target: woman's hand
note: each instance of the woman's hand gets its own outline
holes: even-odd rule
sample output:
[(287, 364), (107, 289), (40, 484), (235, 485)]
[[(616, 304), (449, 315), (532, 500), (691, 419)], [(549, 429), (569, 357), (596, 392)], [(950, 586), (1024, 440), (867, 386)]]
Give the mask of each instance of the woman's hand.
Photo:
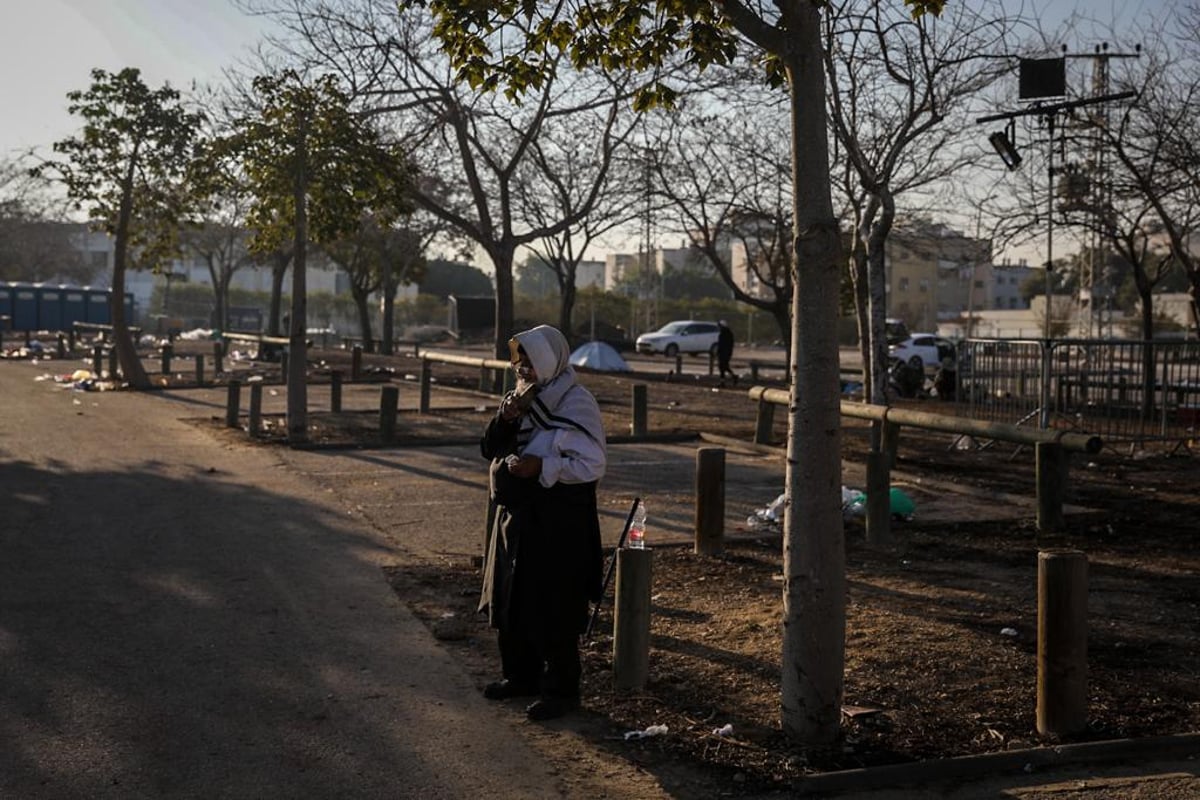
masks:
[(499, 410), (501, 418), (508, 423), (517, 420), (521, 415), (521, 410), (513, 395), (509, 394), (502, 400)]
[(533, 478), (540, 475), (542, 464), (542, 460), (540, 457), (527, 455), (514, 458), (510, 456), (506, 461), (507, 468), (512, 475), (519, 478)]

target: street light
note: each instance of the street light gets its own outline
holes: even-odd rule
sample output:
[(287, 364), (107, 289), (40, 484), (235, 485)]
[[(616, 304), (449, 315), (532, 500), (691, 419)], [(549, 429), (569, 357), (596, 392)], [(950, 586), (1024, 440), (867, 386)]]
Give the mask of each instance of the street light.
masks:
[(1009, 126), (1003, 131), (997, 131), (989, 135), (988, 140), (1001, 158), (1008, 170), (1012, 171), (1018, 169), (1022, 161), (1022, 157), (1011, 140), (1015, 135), (1015, 123), (1011, 120)]

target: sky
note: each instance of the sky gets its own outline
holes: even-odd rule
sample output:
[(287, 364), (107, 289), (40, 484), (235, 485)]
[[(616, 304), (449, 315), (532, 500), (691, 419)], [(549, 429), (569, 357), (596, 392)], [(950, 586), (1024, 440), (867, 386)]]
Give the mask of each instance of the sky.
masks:
[(97, 66), (113, 72), (131, 66), (141, 69), (145, 83), (156, 88), (167, 82), (184, 91), (193, 82), (219, 82), (222, 68), (233, 64), (252, 47), (263, 31), (262, 21), (244, 15), (227, 0), (0, 0), (3, 22), (0, 33), (0, 159), (11, 158), (15, 152), (38, 147), (47, 153), (52, 142), (72, 135), (80, 126), (66, 111), (66, 93), (90, 86), (90, 71)]
[[(113, 71), (130, 65), (140, 68), (148, 85), (156, 87), (166, 81), (183, 90), (194, 80), (204, 83), (220, 80), (222, 68), (232, 64), (250, 49), (262, 34), (264, 21), (244, 15), (230, 0), (0, 0), (4, 23), (0, 31), (0, 106), (4, 111), (0, 125), (0, 159), (32, 146), (47, 149), (52, 142), (70, 135), (79, 127), (66, 112), (66, 92), (89, 86), (91, 68), (100, 67)], [(1060, 19), (1078, 7), (1094, 17), (1133, 20), (1146, 13), (1156, 13), (1180, 0), (1003, 0), (1007, 6), (1039, 9), (1050, 19)], [(1091, 41), (1071, 44), (1073, 49), (1090, 47)]]
[[(139, 67), (147, 84), (156, 88), (167, 82), (184, 91), (193, 83), (220, 83), (222, 70), (248, 55), (265, 30), (265, 21), (245, 15), (231, 0), (0, 0), (0, 110), (0, 162), (32, 149), (49, 156), (52, 143), (77, 133), (80, 124), (66, 112), (66, 93), (90, 86), (90, 70), (99, 67), (113, 72), (128, 66)], [(1119, 27), (1150, 15), (1158, 15), (1183, 0), (1001, 0), (1007, 8), (1037, 11), (1050, 26), (1076, 11), (1096, 19), (1116, 19)], [(1089, 50), (1096, 44), (1094, 31), (1078, 30), (1075, 42), (1065, 42), (1074, 52)]]

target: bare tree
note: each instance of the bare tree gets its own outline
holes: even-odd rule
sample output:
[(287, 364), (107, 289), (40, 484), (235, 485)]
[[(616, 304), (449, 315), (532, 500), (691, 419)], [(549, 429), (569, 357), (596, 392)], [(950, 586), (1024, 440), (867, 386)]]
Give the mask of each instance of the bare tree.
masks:
[(843, 194), (851, 225), (850, 266), (864, 366), (865, 397), (876, 403), (886, 403), (888, 352), (884, 328), (886, 313), (885, 245), (896, 219), (897, 199), (961, 177), (979, 157), (979, 149), (970, 145), (979, 134), (968, 121), (978, 95), (1011, 68), (1002, 57), (1011, 51), (1012, 24), (999, 4), (951, 4), (940, 17), (913, 17), (901, 5), (847, 0), (833, 5), (824, 18), (826, 72), (830, 83), (829, 114), (835, 141), (836, 186)]
[[(435, 196), (424, 192), (419, 181), (413, 197), (417, 205), (472, 240), (492, 261), (496, 293), (495, 353), (505, 357), (513, 325), (513, 262), (518, 249), (578, 228), (600, 198), (613, 158), (638, 121), (619, 79), (597, 71), (554, 70), (554, 77), (520, 102), (498, 94), (480, 92), (458, 80), (433, 32), (433, 21), (427, 9), (379, 0), (253, 0), (256, 10), (270, 15), (291, 35), (277, 39), (274, 46), (288, 58), (340, 75), (351, 88), (363, 112), (378, 115), (390, 126), (394, 137), (412, 155), (419, 175), (436, 176), (448, 191)], [(546, 133), (567, 119), (581, 115), (593, 121), (590, 158), (576, 161), (578, 191), (571, 211), (561, 218), (543, 221), (525, 218), (518, 196), (525, 181), (542, 168), (557, 169), (563, 159), (544, 157), (556, 141)]]
[(793, 279), (790, 266), (792, 226), (791, 168), (786, 93), (764, 84), (761, 75), (741, 68), (728, 76), (729, 88), (683, 102), (665, 120), (650, 151), (655, 178), (653, 191), (662, 199), (664, 221), (686, 237), (729, 288), (736, 299), (767, 313), (774, 319), (782, 341), (791, 349)]

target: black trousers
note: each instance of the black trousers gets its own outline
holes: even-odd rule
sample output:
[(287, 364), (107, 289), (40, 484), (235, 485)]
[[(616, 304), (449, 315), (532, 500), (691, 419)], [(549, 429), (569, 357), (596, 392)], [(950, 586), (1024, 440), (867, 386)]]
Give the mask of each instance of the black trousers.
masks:
[(579, 636), (575, 633), (558, 633), (550, 635), (533, 635), (528, 627), (518, 624), (502, 627), (498, 635), (503, 677), (512, 683), (537, 689), (543, 697), (577, 699), (580, 694), (580, 683), (582, 671), (579, 650)]

